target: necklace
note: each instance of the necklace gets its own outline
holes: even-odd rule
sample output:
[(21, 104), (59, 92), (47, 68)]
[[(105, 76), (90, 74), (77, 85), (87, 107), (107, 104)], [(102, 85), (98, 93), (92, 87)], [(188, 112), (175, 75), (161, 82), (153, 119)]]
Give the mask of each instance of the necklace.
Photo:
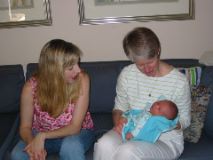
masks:
[(155, 77), (155, 78), (152, 82), (149, 88), (148, 93), (148, 97), (152, 97), (152, 93), (154, 90), (155, 88), (156, 90), (155, 86), (158, 79), (158, 77)]

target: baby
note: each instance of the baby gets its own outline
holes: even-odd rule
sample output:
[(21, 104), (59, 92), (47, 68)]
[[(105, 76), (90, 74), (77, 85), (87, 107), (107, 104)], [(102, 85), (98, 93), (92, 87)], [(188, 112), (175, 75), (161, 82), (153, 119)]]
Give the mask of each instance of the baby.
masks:
[(123, 140), (131, 140), (129, 139), (138, 140), (143, 140), (154, 143), (159, 137), (162, 132), (165, 132), (170, 130), (176, 127), (178, 119), (177, 117), (178, 113), (178, 109), (176, 105), (176, 104), (171, 101), (167, 100), (159, 100), (161, 101), (157, 101), (151, 106), (150, 111), (142, 110), (130, 110), (124, 113), (123, 115), (127, 120), (127, 121), (123, 128), (122, 132), (122, 136)]

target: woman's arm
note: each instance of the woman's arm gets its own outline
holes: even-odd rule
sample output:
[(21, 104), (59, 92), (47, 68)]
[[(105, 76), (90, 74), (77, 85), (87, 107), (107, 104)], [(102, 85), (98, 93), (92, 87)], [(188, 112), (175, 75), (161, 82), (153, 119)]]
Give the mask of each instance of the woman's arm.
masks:
[(114, 126), (118, 126), (117, 125), (122, 117), (122, 113), (124, 113), (120, 110), (116, 109), (114, 109), (112, 113), (113, 121)]
[(123, 127), (124, 124), (127, 123), (127, 119), (122, 116), (123, 112), (123, 111), (116, 109), (114, 109), (112, 115), (113, 113), (113, 117), (114, 129), (113, 127), (114, 131), (115, 131), (119, 134), (121, 135)]
[(122, 115), (124, 111), (128, 109), (127, 88), (126, 90), (127, 82), (126, 73), (129, 73), (126, 71), (122, 70), (118, 78), (116, 86), (116, 90), (115, 105), (112, 114), (113, 118), (114, 128), (113, 128), (117, 133), (121, 134), (124, 123), (128, 122), (127, 121)]
[(51, 131), (40, 133), (40, 136), (44, 138), (42, 139), (48, 139), (64, 137), (70, 135), (78, 134), (80, 131), (81, 130), (83, 121), (85, 117), (86, 113), (88, 109), (89, 99), (89, 93), (90, 83), (89, 76), (85, 73), (81, 72), (79, 76), (80, 76), (81, 82), (81, 90), (80, 95), (77, 101), (73, 115), (72, 119), (70, 124), (62, 128)]
[(190, 89), (187, 79), (186, 81), (182, 87), (177, 91), (179, 93), (177, 93), (178, 95), (175, 102), (177, 104), (179, 112), (179, 122), (176, 129), (183, 129), (187, 128), (190, 124), (191, 118), (191, 98)]

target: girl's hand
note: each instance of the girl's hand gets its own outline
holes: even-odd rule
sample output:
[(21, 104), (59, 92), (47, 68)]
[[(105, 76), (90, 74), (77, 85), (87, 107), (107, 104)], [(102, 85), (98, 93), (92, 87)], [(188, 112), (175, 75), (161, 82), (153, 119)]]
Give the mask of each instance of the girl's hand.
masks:
[(47, 154), (44, 148), (45, 136), (45, 134), (43, 133), (38, 133), (30, 143), (25, 147), (24, 152), (25, 150), (28, 154), (30, 158), (30, 160), (45, 160), (45, 158)]

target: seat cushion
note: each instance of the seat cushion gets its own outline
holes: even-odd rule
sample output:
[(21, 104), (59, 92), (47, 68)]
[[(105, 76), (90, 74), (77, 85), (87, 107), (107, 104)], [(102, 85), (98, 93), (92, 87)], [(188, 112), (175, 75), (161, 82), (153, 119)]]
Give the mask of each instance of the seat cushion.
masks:
[(185, 142), (184, 149), (184, 151), (179, 159), (182, 160), (213, 160), (213, 153), (212, 149), (213, 139), (209, 138), (204, 132), (200, 139), (198, 143)]

